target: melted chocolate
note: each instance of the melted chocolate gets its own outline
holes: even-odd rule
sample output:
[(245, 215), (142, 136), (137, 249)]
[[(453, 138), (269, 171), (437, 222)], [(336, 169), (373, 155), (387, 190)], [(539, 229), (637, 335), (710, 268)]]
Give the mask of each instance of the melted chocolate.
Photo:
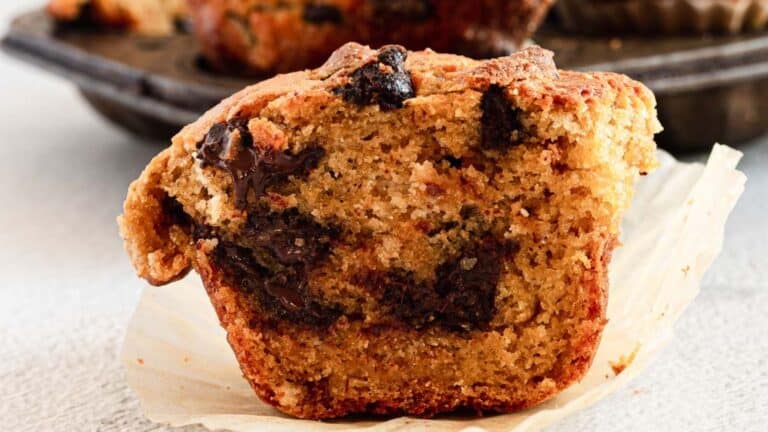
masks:
[(402, 108), (405, 100), (415, 97), (415, 92), (410, 74), (405, 68), (405, 61), (408, 53), (400, 46), (388, 46), (381, 49), (376, 60), (357, 69), (350, 76), (350, 83), (345, 86), (334, 89), (334, 93), (341, 96), (347, 102), (362, 106), (377, 104), (384, 111)]
[(169, 227), (175, 225), (186, 229), (192, 226), (193, 222), (190, 216), (183, 210), (183, 206), (173, 197), (169, 196), (165, 196), (161, 202), (162, 211), (161, 215), (162, 215), (161, 225), (164, 227)]
[(205, 163), (228, 171), (232, 177), (234, 184), (235, 203), (238, 209), (246, 209), (248, 201), (248, 192), (252, 189), (257, 199), (263, 195), (267, 187), (283, 181), (290, 175), (304, 176), (315, 168), (325, 153), (324, 149), (317, 147), (307, 148), (295, 155), (284, 152), (279, 152), (254, 146), (252, 136), (247, 126), (248, 119), (237, 119), (224, 123), (219, 123), (211, 127), (202, 142), (198, 144), (198, 158)]
[(333, 305), (326, 305), (309, 293), (308, 284), (310, 270), (327, 258), (333, 240), (338, 234), (337, 230), (324, 227), (293, 209), (282, 213), (258, 212), (248, 217), (248, 221), (237, 237), (237, 243), (220, 239), (212, 255), (216, 267), (222, 271), (227, 282), (253, 297), (261, 307), (261, 312), (273, 319), (287, 320), (301, 324), (321, 327), (330, 325), (341, 315), (341, 311)]
[(326, 23), (339, 24), (343, 23), (343, 16), (340, 10), (336, 7), (332, 5), (316, 4), (309, 4), (305, 6), (302, 17), (304, 21), (315, 24), (322, 24)]
[(519, 143), (520, 134), (513, 138), (513, 132), (522, 130), (522, 124), (520, 120), (521, 111), (512, 105), (506, 98), (504, 89), (497, 85), (491, 85), (482, 97), (481, 104), (482, 113), (481, 122), (482, 127), (481, 148), (488, 150), (501, 150)]
[(492, 319), (495, 311), (495, 299), (502, 268), (502, 260), (517, 248), (512, 243), (500, 243), (492, 239), (485, 239), (467, 248), (459, 255), (446, 261), (437, 268), (435, 282), (417, 281), (413, 273), (402, 269), (395, 269), (387, 272), (373, 271), (365, 272), (356, 276), (352, 283), (365, 287), (375, 295), (381, 303), (391, 309), (391, 313), (400, 320), (417, 329), (437, 325), (452, 331), (466, 331), (474, 329), (485, 329)]

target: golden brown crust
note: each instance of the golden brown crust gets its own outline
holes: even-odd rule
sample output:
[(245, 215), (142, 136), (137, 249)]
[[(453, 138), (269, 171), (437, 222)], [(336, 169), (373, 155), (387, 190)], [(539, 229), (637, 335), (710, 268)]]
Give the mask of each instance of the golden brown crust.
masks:
[[(589, 367), (604, 325), (610, 254), (617, 242), (620, 218), (630, 202), (634, 179), (655, 167), (653, 135), (658, 130), (652, 94), (640, 84), (618, 74), (557, 71), (549, 52), (535, 48), (504, 58), (484, 62), (428, 51), (407, 53), (394, 46), (377, 50), (350, 43), (334, 54), (322, 68), (275, 77), (233, 95), (180, 132), (131, 187), (120, 226), (137, 273), (154, 283), (171, 282), (191, 265), (199, 272), (245, 376), (259, 396), (285, 413), (304, 418), (330, 418), (358, 412), (428, 416), (464, 407), (480, 411), (506, 412), (540, 403), (579, 379)], [(237, 182), (227, 169), (235, 159), (252, 174), (262, 168), (242, 164), (248, 154), (272, 155), (278, 152), (289, 161), (305, 153), (320, 156), (296, 165), (293, 174), (276, 177), (258, 194), (255, 189), (237, 199)], [(382, 81), (371, 88), (365, 79)]]

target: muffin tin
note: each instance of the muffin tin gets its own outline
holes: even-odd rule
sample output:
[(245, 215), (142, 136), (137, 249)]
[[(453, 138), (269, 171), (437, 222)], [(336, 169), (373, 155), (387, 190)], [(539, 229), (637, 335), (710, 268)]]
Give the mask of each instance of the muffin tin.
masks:
[[(666, 129), (658, 138), (662, 146), (677, 153), (709, 149), (715, 141), (735, 145), (768, 132), (768, 33), (723, 37), (614, 38), (582, 37), (561, 33), (551, 26), (540, 31), (534, 38), (537, 43), (556, 52), (557, 66), (568, 69), (613, 71), (627, 74), (642, 81), (656, 93), (659, 103), (659, 116)], [(96, 110), (112, 121), (139, 135), (166, 139), (223, 98), (243, 87), (258, 81), (259, 77), (225, 76), (211, 72), (200, 58), (194, 36), (182, 33), (166, 37), (148, 37), (84, 28), (68, 28), (55, 25), (43, 11), (33, 11), (15, 19), (1, 45), (6, 52), (73, 81)], [(475, 46), (478, 52), (498, 52), (506, 49), (502, 46)]]

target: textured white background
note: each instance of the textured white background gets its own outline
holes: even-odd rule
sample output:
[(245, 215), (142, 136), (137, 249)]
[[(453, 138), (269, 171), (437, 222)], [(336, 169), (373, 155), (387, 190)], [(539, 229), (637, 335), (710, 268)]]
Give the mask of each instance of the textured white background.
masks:
[[(164, 143), (143, 143), (106, 124), (79, 99), (75, 88), (63, 81), (0, 54), (0, 429), (11, 431), (154, 431), (167, 430), (143, 419), (136, 400), (125, 384), (118, 358), (123, 331), (144, 284), (133, 275), (122, 249), (114, 221), (129, 183)], [(625, 390), (553, 427), (552, 431), (720, 431), (768, 431), (768, 138), (741, 147), (746, 154), (741, 168), (749, 177), (748, 188), (729, 223), (724, 251), (706, 277), (701, 294), (677, 327), (677, 339), (647, 372)], [(5, 0), (0, 3), (0, 30), (4, 30), (11, 15), (41, 3), (34, 0)]]

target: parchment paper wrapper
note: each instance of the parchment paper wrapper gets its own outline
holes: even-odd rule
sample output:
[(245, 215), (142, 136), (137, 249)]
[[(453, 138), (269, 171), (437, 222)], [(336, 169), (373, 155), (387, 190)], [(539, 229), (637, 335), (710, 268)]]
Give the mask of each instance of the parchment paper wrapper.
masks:
[(146, 289), (128, 330), (122, 355), (129, 385), (139, 397), (146, 415), (153, 421), (175, 425), (202, 424), (211, 429), (226, 429), (234, 431), (363, 431), (370, 432), (423, 430), (480, 432), (538, 430), (616, 391), (644, 370), (664, 346), (672, 339), (674, 323), (699, 292), (700, 278), (721, 249), (725, 220), (743, 191), (746, 177), (735, 168), (742, 154), (719, 144), (714, 149), (707, 165), (678, 163), (666, 153), (660, 152), (661, 168), (639, 182), (633, 205), (623, 223), (623, 246), (616, 251), (610, 270), (609, 320), (593, 365), (583, 380), (548, 402), (532, 409), (512, 414), (473, 418), (445, 417), (431, 420), (408, 418), (375, 421), (363, 419), (317, 422), (288, 418), (258, 400), (241, 374), (238, 365), (198, 278), (193, 276), (171, 286)]

